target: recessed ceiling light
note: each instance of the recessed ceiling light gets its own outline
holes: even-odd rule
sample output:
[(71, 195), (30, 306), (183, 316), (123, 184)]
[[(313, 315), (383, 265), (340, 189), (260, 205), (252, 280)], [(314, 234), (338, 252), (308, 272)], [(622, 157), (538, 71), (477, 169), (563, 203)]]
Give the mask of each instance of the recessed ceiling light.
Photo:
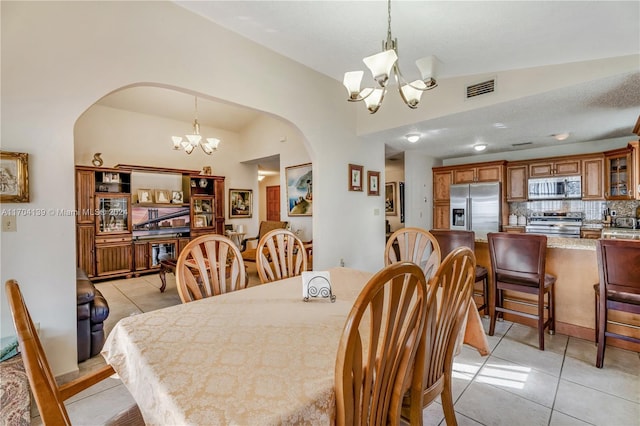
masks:
[(507, 127), (504, 123), (498, 122), (494, 123), (493, 122), (493, 127), (499, 129), (506, 129)]
[(415, 133), (410, 133), (412, 134), (408, 134), (405, 136), (407, 140), (411, 143), (415, 143), (416, 142), (420, 139), (420, 135)]
[(570, 134), (567, 132), (563, 133), (556, 134), (550, 135), (556, 139), (556, 140), (561, 141), (566, 140), (569, 136)]
[(480, 151), (484, 151), (487, 147), (487, 144), (478, 144), (474, 145), (474, 150), (480, 152)]

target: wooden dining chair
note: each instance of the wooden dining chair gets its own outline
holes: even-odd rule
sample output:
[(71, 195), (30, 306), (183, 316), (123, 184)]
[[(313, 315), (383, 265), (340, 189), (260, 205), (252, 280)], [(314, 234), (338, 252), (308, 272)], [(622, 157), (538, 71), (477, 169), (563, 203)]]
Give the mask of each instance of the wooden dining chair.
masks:
[(403, 397), (407, 389), (412, 396), (409, 406), (409, 418), (412, 425), (422, 425), (422, 381), (425, 358), (424, 344), (420, 349), (419, 343), (428, 317), (434, 317), (436, 309), (436, 299), (433, 294), (427, 295), (426, 280), (422, 271), (417, 265), (409, 262), (402, 262), (386, 266), (369, 280), (357, 298), (347, 318), (338, 350), (335, 373), (336, 411), (336, 424), (340, 426), (349, 425), (396, 425), (400, 423)]
[[(634, 240), (599, 239), (596, 243), (597, 258), (599, 271), (600, 282), (594, 286), (596, 302), (595, 306), (596, 312), (596, 321), (595, 325), (597, 349), (596, 367), (601, 368), (603, 367), (607, 336), (637, 343), (640, 343), (640, 339), (627, 334), (621, 334), (621, 328), (618, 332), (607, 327), (609, 320), (609, 311), (620, 311), (640, 315), (640, 241)], [(616, 321), (614, 325), (634, 327), (633, 324)]]
[[(454, 249), (461, 246), (469, 247), (475, 253), (475, 231), (440, 229), (432, 229), (429, 231), (436, 239), (440, 247), (442, 256), (446, 256)], [(489, 274), (487, 268), (480, 265), (476, 265), (475, 274), (475, 283), (481, 283), (482, 288), (482, 292), (478, 291), (474, 288), (474, 296), (478, 297), (482, 297), (482, 303), (477, 306), (478, 311), (484, 310), (484, 314), (488, 316), (489, 308), (489, 289), (488, 280)]]
[(238, 248), (228, 237), (217, 234), (207, 234), (194, 239), (185, 246), (178, 258), (175, 274), (178, 293), (183, 303), (189, 302), (245, 288), (247, 284), (246, 273), (243, 260)]
[[(426, 321), (421, 343), (426, 354), (421, 393), (423, 409), (427, 407), (440, 396), (447, 426), (457, 426), (452, 393), (452, 382), (453, 360), (458, 347), (458, 341), (472, 298), (475, 275), (476, 262), (474, 253), (467, 247), (460, 247), (455, 249), (447, 255), (438, 268), (433, 278), (429, 282), (429, 293), (437, 293), (437, 314)], [(407, 394), (403, 406), (403, 417), (410, 419), (411, 395)]]
[[(25, 303), (18, 283), (14, 280), (8, 280), (5, 285), (6, 292), (15, 328), (23, 362), (31, 390), (43, 423), (47, 425), (72, 425), (65, 406), (64, 401), (84, 390), (115, 374), (115, 372), (111, 366), (107, 365), (68, 383), (58, 386), (50, 367), (35, 327)], [(130, 408), (118, 414), (108, 421), (107, 425), (145, 425), (139, 408), (135, 405)]]
[(274, 229), (263, 236), (260, 240), (257, 247), (256, 263), (259, 276), (262, 283), (266, 283), (291, 277), (301, 275), (303, 271), (307, 271), (307, 252), (303, 242), (294, 234), (290, 231), (285, 229)]
[(423, 270), (428, 281), (434, 275), (441, 261), (441, 251), (438, 242), (435, 237), (422, 228), (410, 227), (399, 229), (392, 234), (387, 241), (385, 249), (384, 260), (386, 265), (402, 261), (409, 261), (418, 264)]

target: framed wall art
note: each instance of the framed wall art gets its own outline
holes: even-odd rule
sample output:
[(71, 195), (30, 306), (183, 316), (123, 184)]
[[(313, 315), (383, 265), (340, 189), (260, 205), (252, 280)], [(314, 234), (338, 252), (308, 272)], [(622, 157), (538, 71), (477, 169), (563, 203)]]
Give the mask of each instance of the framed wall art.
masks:
[(183, 191), (177, 191), (173, 190), (172, 192), (171, 199), (171, 203), (176, 204), (180, 204), (184, 203)]
[(229, 218), (252, 218), (252, 190), (248, 189), (229, 189)]
[(351, 164), (349, 164), (349, 191), (363, 191), (363, 166)]
[(380, 172), (372, 171), (367, 171), (367, 181), (368, 195), (373, 196), (380, 196), (379, 186), (380, 176)]
[(385, 184), (385, 215), (392, 216), (397, 215), (396, 204), (396, 182), (389, 182)]
[(312, 171), (312, 163), (298, 165), (285, 168), (287, 191), (288, 216), (312, 216), (313, 196), (312, 188), (313, 184)]
[(171, 201), (171, 194), (169, 190), (158, 189), (156, 190), (155, 191), (155, 203), (170, 203)]
[(18, 203), (29, 202), (28, 171), (28, 154), (3, 151), (0, 151), (0, 201), (4, 203)]
[(138, 189), (137, 191), (138, 199), (138, 203), (152, 203), (153, 201), (153, 197), (151, 189)]

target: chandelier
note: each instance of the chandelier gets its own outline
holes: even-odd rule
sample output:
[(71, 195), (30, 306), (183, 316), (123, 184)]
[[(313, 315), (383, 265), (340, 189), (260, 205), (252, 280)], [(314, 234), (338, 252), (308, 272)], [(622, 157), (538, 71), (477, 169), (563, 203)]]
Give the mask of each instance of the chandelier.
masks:
[(392, 71), (401, 97), (409, 108), (416, 109), (423, 92), (435, 88), (437, 84), (435, 77), (436, 56), (430, 56), (416, 60), (416, 64), (421, 74), (422, 80), (407, 82), (400, 71), (398, 63), (397, 46), (397, 39), (393, 39), (391, 33), (391, 0), (388, 0), (388, 28), (386, 40), (382, 42), (382, 52), (364, 58), (363, 61), (371, 72), (374, 80), (378, 83), (378, 87), (370, 87), (360, 88), (364, 71), (345, 72), (343, 83), (349, 93), (348, 102), (364, 101), (368, 110), (372, 114), (378, 111), (387, 90), (387, 84)]
[(214, 138), (207, 138), (203, 141), (200, 132), (200, 127), (198, 122), (197, 97), (195, 97), (195, 117), (193, 125), (193, 133), (185, 135), (186, 140), (179, 136), (172, 136), (173, 146), (174, 150), (184, 149), (187, 154), (191, 154), (196, 147), (200, 146), (207, 155), (211, 155), (215, 151), (216, 151), (220, 142), (220, 139)]

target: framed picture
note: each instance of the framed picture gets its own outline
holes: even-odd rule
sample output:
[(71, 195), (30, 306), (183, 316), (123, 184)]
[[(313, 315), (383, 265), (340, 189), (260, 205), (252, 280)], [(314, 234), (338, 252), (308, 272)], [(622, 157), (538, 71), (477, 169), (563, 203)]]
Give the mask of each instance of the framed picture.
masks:
[(172, 191), (171, 199), (171, 203), (178, 204), (184, 204), (183, 191), (174, 191), (176, 190)]
[(18, 203), (29, 202), (28, 171), (28, 153), (20, 153), (0, 151), (0, 201), (8, 203)]
[(229, 218), (252, 218), (252, 190), (248, 189), (229, 189)]
[(205, 215), (195, 215), (194, 218), (194, 222), (193, 227), (196, 228), (200, 228), (207, 227), (207, 216)]
[(149, 189), (138, 189), (137, 193), (138, 197), (138, 203), (152, 203), (153, 201), (152, 191)]
[(349, 191), (363, 191), (363, 166), (351, 164), (349, 164)]
[(312, 163), (304, 164), (285, 168), (287, 190), (288, 216), (312, 216), (313, 196), (312, 187), (313, 183), (312, 174)]
[(368, 195), (373, 196), (379, 196), (380, 194), (379, 188), (380, 172), (368, 171), (367, 173), (368, 191)]
[(171, 201), (171, 194), (169, 190), (165, 190), (159, 189), (155, 191), (155, 203), (170, 203)]
[(389, 216), (390, 215), (397, 215), (396, 204), (396, 182), (389, 182), (385, 184), (385, 214)]

